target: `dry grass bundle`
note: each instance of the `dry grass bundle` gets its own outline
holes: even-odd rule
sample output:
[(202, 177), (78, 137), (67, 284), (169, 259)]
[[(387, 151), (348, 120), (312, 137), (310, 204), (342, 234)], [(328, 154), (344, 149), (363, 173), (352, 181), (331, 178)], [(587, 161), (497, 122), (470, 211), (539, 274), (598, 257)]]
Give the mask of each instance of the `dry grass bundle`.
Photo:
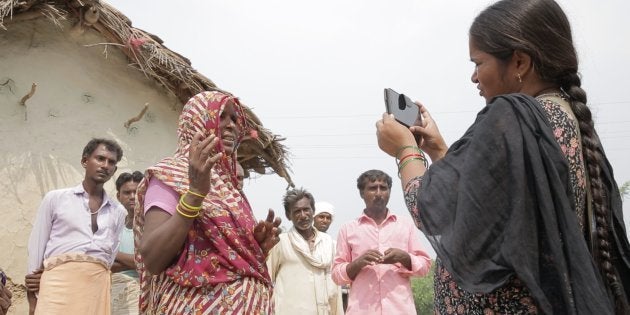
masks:
[[(99, 45), (105, 45), (105, 54), (109, 46), (122, 51), (128, 58), (130, 66), (142, 72), (145, 76), (158, 82), (178, 98), (182, 106), (192, 96), (203, 91), (219, 91), (230, 93), (220, 89), (209, 79), (195, 70), (188, 59), (165, 47), (159, 37), (134, 27), (129, 19), (110, 5), (98, 0), (0, 0), (0, 28), (9, 32), (10, 24), (32, 19), (45, 17), (61, 29), (60, 21), (67, 20), (74, 23), (73, 29), (81, 32), (88, 28), (95, 29), (108, 41)], [(281, 143), (283, 139), (265, 128), (250, 108), (246, 108), (247, 122), (257, 133), (257, 137), (247, 137), (238, 149), (239, 160), (246, 171), (264, 174), (271, 171), (284, 178), (290, 187), (294, 185), (289, 174), (288, 152), (285, 146)]]

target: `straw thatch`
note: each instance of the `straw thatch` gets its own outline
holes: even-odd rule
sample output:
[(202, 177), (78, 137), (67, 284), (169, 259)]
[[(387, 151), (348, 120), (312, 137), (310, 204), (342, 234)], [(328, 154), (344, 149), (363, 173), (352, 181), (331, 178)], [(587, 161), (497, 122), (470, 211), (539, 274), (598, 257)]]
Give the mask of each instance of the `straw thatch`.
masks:
[[(165, 47), (159, 37), (134, 27), (129, 19), (107, 3), (97, 0), (0, 0), (0, 32), (9, 31), (12, 23), (44, 17), (57, 27), (62, 28), (60, 21), (65, 20), (71, 23), (74, 32), (82, 32), (89, 28), (96, 30), (108, 41), (101, 44), (108, 48), (121, 50), (128, 58), (130, 65), (144, 73), (147, 77), (156, 81), (177, 97), (182, 106), (192, 96), (202, 91), (219, 91), (230, 93), (220, 89), (209, 79), (195, 70), (188, 59)], [(266, 129), (247, 105), (246, 110), (249, 125), (256, 130), (257, 138), (248, 135), (238, 149), (239, 160), (248, 174), (251, 171), (262, 174), (272, 171), (285, 179), (290, 186), (294, 186), (288, 171), (288, 152), (281, 142), (283, 139)]]

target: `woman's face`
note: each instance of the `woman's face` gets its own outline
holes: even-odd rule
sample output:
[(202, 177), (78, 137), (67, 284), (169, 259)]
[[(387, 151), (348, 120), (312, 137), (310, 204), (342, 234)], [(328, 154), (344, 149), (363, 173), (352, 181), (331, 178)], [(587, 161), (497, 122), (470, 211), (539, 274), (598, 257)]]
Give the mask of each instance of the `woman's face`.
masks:
[(232, 102), (231, 101), (226, 104), (224, 109), (220, 116), (220, 122), (219, 127), (220, 137), (224, 151), (226, 155), (231, 155), (236, 148), (238, 138), (239, 140), (240, 131), (237, 123), (238, 119), (238, 115)]
[(475, 69), (472, 75), (471, 79), (473, 83), (477, 84), (477, 88), (480, 90), (479, 94), (486, 99), (486, 103), (490, 101), (494, 96), (505, 94), (514, 93), (519, 91), (518, 80), (515, 74), (510, 74), (505, 63), (493, 56), (478, 49), (471, 39), (469, 42), (469, 52), (471, 61), (475, 64)]

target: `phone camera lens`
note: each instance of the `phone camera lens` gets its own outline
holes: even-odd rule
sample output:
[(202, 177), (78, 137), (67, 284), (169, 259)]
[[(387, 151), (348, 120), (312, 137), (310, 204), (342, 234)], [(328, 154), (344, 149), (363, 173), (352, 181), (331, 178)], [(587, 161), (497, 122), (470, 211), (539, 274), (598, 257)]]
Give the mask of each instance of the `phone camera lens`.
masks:
[(400, 94), (398, 98), (398, 106), (400, 110), (405, 110), (407, 106), (404, 94)]

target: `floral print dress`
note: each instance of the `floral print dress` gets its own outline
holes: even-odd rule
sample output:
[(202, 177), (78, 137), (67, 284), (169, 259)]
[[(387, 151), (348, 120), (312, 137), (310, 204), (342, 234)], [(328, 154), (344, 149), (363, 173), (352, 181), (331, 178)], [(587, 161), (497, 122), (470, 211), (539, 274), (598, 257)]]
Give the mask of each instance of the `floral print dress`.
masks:
[[(467, 291), (459, 287), (438, 258), (436, 262), (436, 270), (434, 280), (434, 314), (469, 314), (473, 315), (510, 314), (538, 314), (539, 310), (529, 291), (518, 278), (513, 277), (502, 287), (492, 292), (486, 294)], [(544, 94), (536, 98), (544, 110), (550, 123), (555, 138), (568, 161), (570, 172), (570, 186), (573, 192), (573, 200), (582, 232), (584, 233), (586, 186), (579, 129), (575, 118), (564, 95), (556, 94)], [(414, 220), (418, 220), (417, 212), (422, 210), (416, 208), (417, 194), (422, 182), (422, 177), (416, 177), (407, 184), (404, 191), (406, 204)]]

